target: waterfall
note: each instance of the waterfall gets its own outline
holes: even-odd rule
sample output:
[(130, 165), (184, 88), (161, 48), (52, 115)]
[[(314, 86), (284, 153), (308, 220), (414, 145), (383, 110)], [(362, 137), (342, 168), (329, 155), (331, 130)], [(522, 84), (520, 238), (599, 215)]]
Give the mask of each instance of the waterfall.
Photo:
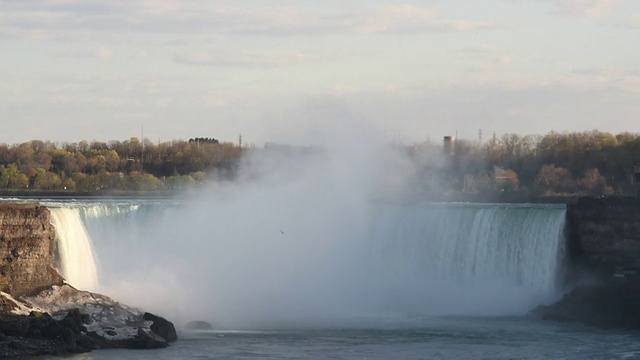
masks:
[(393, 298), (387, 306), (393, 308), (398, 302), (412, 310), (445, 313), (516, 313), (541, 303), (552, 300), (557, 294), (564, 249), (563, 235), (565, 207), (542, 205), (439, 204), (418, 206), (386, 204), (376, 210), (370, 246), (370, 280), (383, 300), (391, 292)]
[(61, 274), (69, 284), (81, 290), (94, 291), (98, 290), (98, 280), (96, 260), (91, 239), (85, 227), (81, 218), (79, 208), (63, 207), (61, 208), (50, 208), (51, 216), (51, 221), (56, 230), (56, 236), (58, 255), (58, 262), (59, 270)]
[(122, 202), (71, 203), (52, 208), (52, 222), (56, 226), (61, 271), (69, 283), (79, 288), (94, 289), (97, 285), (92, 239), (101, 260), (101, 290), (136, 305), (184, 315), (205, 316), (218, 322), (237, 323), (257, 321), (275, 321), (308, 317), (343, 319), (350, 317), (376, 318), (443, 315), (522, 315), (539, 305), (553, 301), (559, 296), (564, 252), (563, 234), (565, 206), (521, 204), (402, 204), (368, 202), (361, 208), (353, 207), (346, 210), (327, 204), (303, 202), (291, 208), (248, 208), (240, 203), (209, 202), (177, 204), (173, 202), (144, 203)]

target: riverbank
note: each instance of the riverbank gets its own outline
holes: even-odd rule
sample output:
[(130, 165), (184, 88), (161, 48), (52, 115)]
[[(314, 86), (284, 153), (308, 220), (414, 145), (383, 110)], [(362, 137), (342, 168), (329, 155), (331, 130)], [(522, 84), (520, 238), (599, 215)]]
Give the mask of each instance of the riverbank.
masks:
[(567, 205), (565, 232), (566, 253), (565, 258), (565, 284), (570, 290), (557, 302), (548, 306), (540, 306), (531, 313), (547, 320), (577, 323), (597, 327), (640, 331), (640, 200), (632, 197), (598, 197), (596, 198), (581, 198), (577, 202)]
[[(576, 203), (582, 196), (567, 195), (547, 196), (541, 196), (533, 195), (527, 192), (458, 193), (454, 192), (437, 193), (411, 192), (374, 194), (373, 199), (395, 202), (459, 202), (482, 203), (506, 203), (565, 204)], [(89, 198), (142, 198), (173, 198), (202, 191), (215, 191), (215, 187), (199, 186), (177, 190), (126, 191), (108, 190), (100, 190), (87, 192), (69, 191), (10, 190), (4, 189), (0, 190), (0, 198), (32, 199), (36, 200), (46, 198), (74, 198), (78, 199)]]
[(114, 198), (161, 198), (165, 197), (169, 198), (177, 196), (184, 192), (174, 190), (170, 191), (166, 190), (146, 191), (120, 191), (112, 190), (84, 192), (72, 191), (50, 191), (28, 190), (10, 190), (4, 189), (0, 191), (0, 197), (11, 198), (30, 199), (53, 198), (105, 198), (109, 197)]

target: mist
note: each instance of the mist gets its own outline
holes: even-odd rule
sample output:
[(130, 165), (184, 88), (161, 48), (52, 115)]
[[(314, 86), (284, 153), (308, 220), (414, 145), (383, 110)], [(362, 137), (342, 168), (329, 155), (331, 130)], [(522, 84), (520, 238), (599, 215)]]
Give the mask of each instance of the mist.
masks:
[[(239, 328), (401, 322), (416, 316), (451, 315), (521, 315), (541, 301), (548, 300), (554, 269), (539, 269), (553, 262), (557, 248), (550, 247), (546, 254), (534, 254), (535, 247), (517, 251), (529, 251), (532, 262), (513, 263), (514, 254), (501, 252), (477, 254), (466, 250), (467, 239), (477, 237), (471, 232), (483, 234), (476, 242), (490, 250), (514, 248), (500, 243), (519, 235), (486, 232), (477, 223), (478, 210), (472, 209), (461, 218), (456, 209), (430, 208), (426, 213), (390, 200), (407, 187), (414, 169), (404, 156), (391, 149), (384, 136), (357, 117), (344, 111), (333, 113), (309, 111), (305, 115), (310, 124), (324, 122), (325, 127), (308, 127), (311, 131), (294, 135), (304, 146), (272, 144), (250, 152), (240, 165), (237, 180), (217, 183), (184, 195), (174, 202), (143, 206), (123, 217), (89, 220), (87, 226), (93, 239), (99, 262), (100, 291), (122, 302), (161, 314), (181, 325), (191, 320), (204, 320), (225, 328)], [(522, 231), (521, 224), (515, 223), (513, 231)]]
[(247, 326), (316, 318), (338, 318), (354, 315), (361, 304), (367, 252), (366, 241), (373, 198), (402, 181), (398, 177), (408, 165), (401, 157), (390, 154), (388, 147), (366, 123), (352, 116), (313, 112), (308, 114), (309, 123), (317, 123), (317, 116), (323, 117), (326, 126), (295, 135), (296, 139), (310, 146), (282, 146), (273, 144), (252, 152), (240, 166), (238, 179), (232, 182), (223, 182), (184, 196), (176, 205), (157, 209), (157, 217), (138, 219), (141, 224), (126, 224), (110, 231), (102, 227), (100, 239), (94, 237), (101, 265), (101, 291), (121, 301), (153, 310), (184, 321), (202, 319), (229, 326)]

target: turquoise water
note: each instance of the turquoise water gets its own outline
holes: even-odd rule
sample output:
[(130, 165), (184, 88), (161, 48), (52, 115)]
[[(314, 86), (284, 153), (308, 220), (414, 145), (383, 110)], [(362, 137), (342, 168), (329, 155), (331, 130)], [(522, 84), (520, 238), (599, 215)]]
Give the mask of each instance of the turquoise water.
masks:
[(156, 350), (103, 350), (67, 357), (46, 357), (48, 359), (99, 360), (132, 359), (151, 359), (155, 360), (174, 359), (381, 359), (446, 359), (457, 360), (480, 359), (512, 360), (547, 359), (579, 360), (598, 359), (640, 359), (640, 336), (631, 334), (595, 330), (577, 326), (561, 325), (523, 318), (477, 318), (434, 318), (400, 326), (378, 325), (378, 328), (301, 328), (270, 330), (234, 331), (182, 332), (180, 340), (166, 349)]
[(449, 204), (395, 204), (365, 203), (350, 207), (310, 206), (305, 202), (284, 208), (258, 202), (219, 199), (187, 202), (170, 200), (54, 201), (47, 206), (78, 207), (98, 260), (100, 291), (125, 303), (163, 315), (179, 326), (191, 320), (210, 320), (217, 330), (205, 332), (180, 332), (180, 340), (166, 349), (146, 351), (104, 350), (62, 358), (69, 359), (519, 359), (640, 359), (640, 337), (634, 334), (597, 330), (574, 325), (550, 323), (523, 316), (536, 305), (556, 300), (564, 291), (558, 280), (562, 275), (564, 207), (545, 205)]

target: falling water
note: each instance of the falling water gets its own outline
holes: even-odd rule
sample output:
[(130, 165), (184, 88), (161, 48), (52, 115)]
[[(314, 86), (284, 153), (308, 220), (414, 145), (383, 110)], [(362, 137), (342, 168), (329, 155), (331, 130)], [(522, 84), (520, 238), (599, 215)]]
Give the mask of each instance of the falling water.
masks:
[(272, 218), (263, 212), (235, 214), (229, 206), (187, 207), (162, 204), (138, 206), (134, 204), (79, 204), (51, 211), (58, 231), (61, 269), (69, 283), (82, 288), (94, 288), (97, 283), (91, 238), (101, 259), (101, 290), (135, 305), (182, 314), (196, 313), (219, 322), (276, 321), (307, 317), (328, 318), (430, 315), (521, 315), (538, 305), (555, 300), (559, 294), (563, 248), (564, 207), (548, 205), (442, 204), (397, 204), (372, 202), (361, 222), (348, 215), (345, 221), (327, 216), (322, 207), (302, 207), (290, 218)]
[(399, 304), (414, 311), (453, 314), (499, 313), (504, 314), (525, 312), (533, 306), (550, 300), (557, 296), (563, 251), (564, 207), (544, 205), (438, 204), (421, 206), (387, 205), (378, 208), (373, 227), (370, 249), (370, 278), (378, 296), (387, 301), (386, 306), (393, 309)]
[(69, 284), (81, 290), (94, 291), (98, 290), (98, 281), (96, 260), (91, 240), (80, 216), (80, 211), (76, 208), (64, 207), (62, 208), (50, 208), (51, 216), (51, 221), (56, 230), (59, 270), (61, 274)]

